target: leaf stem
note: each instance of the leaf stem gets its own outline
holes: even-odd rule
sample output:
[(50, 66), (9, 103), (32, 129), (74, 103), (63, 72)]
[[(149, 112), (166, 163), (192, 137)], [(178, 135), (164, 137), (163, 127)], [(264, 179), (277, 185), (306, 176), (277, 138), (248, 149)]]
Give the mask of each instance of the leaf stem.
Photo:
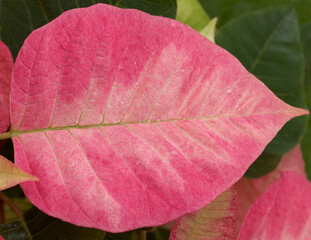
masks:
[(146, 231), (139, 231), (140, 239), (141, 240), (146, 240)]
[(26, 232), (28, 236), (29, 240), (32, 240), (32, 236), (29, 230), (26, 222), (22, 216), (21, 221), (22, 225), (23, 225)]
[(1, 133), (0, 136), (0, 140), (7, 139), (11, 138), (12, 136), (11, 132), (7, 132), (5, 133)]
[(0, 192), (0, 200), (1, 200), (5, 203), (15, 212), (17, 216), (21, 219), (23, 218), (23, 214), (21, 210), (2, 192)]
[(23, 212), (7, 197), (4, 193), (0, 191), (0, 201), (7, 204), (16, 214), (20, 220), (30, 240), (32, 240), (32, 237), (26, 223), (24, 219)]

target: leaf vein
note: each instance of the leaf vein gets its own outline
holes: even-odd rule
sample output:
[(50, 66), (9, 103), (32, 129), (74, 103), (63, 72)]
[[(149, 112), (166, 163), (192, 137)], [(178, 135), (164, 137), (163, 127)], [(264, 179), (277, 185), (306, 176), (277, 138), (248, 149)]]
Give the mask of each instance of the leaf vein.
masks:
[(267, 47), (271, 41), (276, 32), (277, 32), (288, 15), (286, 14), (285, 14), (278, 23), (266, 41), (263, 46), (260, 50), (258, 54), (254, 60), (252, 64), (248, 70), (249, 72), (253, 72), (254, 69), (258, 61), (263, 54)]
[[(86, 160), (91, 169), (95, 175), (97, 179), (106, 191), (107, 195), (108, 195), (115, 200), (119, 205), (122, 208), (127, 212), (130, 218), (134, 218), (131, 216), (133, 215), (129, 213), (127, 209), (125, 209), (121, 203), (117, 202), (116, 199), (112, 197), (108, 191), (108, 190), (105, 185), (104, 185), (102, 180), (101, 180), (99, 176), (95, 170), (92, 166), (88, 158), (87, 157), (85, 152), (82, 147), (78, 142), (74, 135), (73, 134), (70, 130), (67, 130), (68, 132), (71, 136), (77, 145), (80, 149), (83, 155), (85, 160)], [(107, 209), (108, 209), (108, 205), (107, 204)], [(108, 213), (108, 210), (107, 211), (106, 209), (107, 213)]]
[(154, 109), (154, 108), (158, 102), (159, 99), (168, 85), (171, 81), (175, 75), (176, 72), (180, 69), (183, 62), (188, 55), (194, 48), (190, 48), (192, 49), (189, 49), (179, 63), (176, 68), (172, 73), (160, 91), (150, 111), (146, 120), (147, 121), (148, 121)]
[[(48, 212), (51, 214), (51, 210), (50, 210), (49, 206), (46, 201), (42, 196), (44, 196), (39, 189), (38, 186), (39, 183), (36, 181), (33, 182), (36, 187), (40, 197), (42, 200), (42, 201), (44, 204)], [(26, 157), (27, 157), (26, 154), (26, 149), (23, 142), (20, 137), (17, 137), (19, 141), (20, 142), (23, 149), (23, 151)], [(31, 169), (29, 162), (28, 160), (27, 163), (30, 169)]]
[(124, 58), (125, 53), (127, 50), (129, 44), (132, 38), (134, 31), (144, 23), (141, 23), (133, 28), (128, 39), (125, 47), (123, 51), (122, 56), (118, 65), (117, 70), (115, 74), (115, 76), (113, 80), (112, 86), (109, 92), (109, 96), (108, 96), (104, 112), (101, 123), (104, 123), (106, 113), (110, 100), (111, 96), (115, 86), (114, 87), (115, 83), (118, 73), (119, 73), (121, 64)]
[(58, 168), (60, 176), (61, 177), (67, 192), (71, 199), (74, 204), (80, 209), (82, 214), (91, 222), (96, 225), (93, 221), (76, 202), (72, 197), (67, 185), (66, 181), (64, 180), (64, 176), (62, 171), (59, 165), (59, 160), (56, 154), (56, 152), (52, 143), (50, 139), (46, 133), (44, 133), (45, 136), (51, 147), (51, 148), (53, 151), (54, 156), (57, 163)]
[(219, 154), (206, 146), (202, 143), (200, 142), (192, 136), (187, 132), (181, 128), (175, 123), (174, 124), (177, 128), (178, 130), (179, 128), (180, 132), (182, 132), (185, 137), (186, 135), (186, 137), (194, 142), (205, 149), (209, 152), (218, 157), (222, 159), (222, 156), (219, 156)]
[(86, 11), (79, 19), (71, 35), (69, 35), (67, 31), (65, 31), (69, 37), (69, 38), (66, 49), (64, 55), (64, 57), (62, 63), (61, 71), (59, 75), (58, 81), (58, 85), (57, 90), (53, 112), (51, 120), (50, 127), (52, 127), (56, 111), (58, 101), (59, 91), (60, 91), (61, 79), (63, 73), (64, 63), (65, 65), (65, 60), (67, 56), (68, 47), (71, 42), (73, 36), (78, 26), (78, 25), (82, 19), (87, 13)]
[[(19, 125), (17, 128), (18, 129), (20, 128), (24, 121), (27, 110), (29, 103), (29, 94), (28, 94), (30, 87), (30, 82), (32, 81), (33, 75), (33, 71), (31, 71), (31, 74), (28, 85), (26, 101), (25, 108), (24, 112)], [(39, 48), (42, 43), (43, 37), (45, 34), (46, 30), (45, 30), (40, 39), (38, 50), (39, 50)], [(37, 58), (38, 54), (37, 53), (32, 64), (32, 68), (30, 69), (33, 69), (34, 65), (37, 60)]]
[[(154, 150), (152, 151), (157, 154), (164, 163), (167, 162), (167, 159), (162, 158), (163, 156), (161, 154), (153, 145), (149, 144), (142, 138), (138, 135), (133, 133), (134, 132), (129, 129), (129, 128), (125, 126), (133, 136), (135, 136), (145, 143), (145, 145), (151, 146), (150, 147)], [(147, 190), (158, 197), (159, 198), (163, 200), (165, 202), (171, 207), (178, 210), (182, 210), (184, 209), (176, 208), (178, 207), (172, 205), (169, 203), (163, 198), (159, 194), (153, 193), (155, 192), (150, 191), (150, 189), (146, 187)], [(180, 176), (176, 171), (173, 171), (177, 173), (176, 174)]]
[[(207, 67), (205, 69), (201, 74), (194, 87), (190, 90), (181, 107), (177, 115), (177, 118), (179, 118), (182, 111), (187, 104), (194, 91), (198, 88), (199, 85), (200, 87), (201, 80), (202, 80), (205, 73), (210, 69), (209, 64), (215, 57), (213, 54), (212, 59), (211, 57), (208, 63), (207, 62)], [(169, 113), (170, 112), (168, 112), (167, 117)]]
[(173, 142), (171, 138), (168, 137), (168, 136), (163, 130), (160, 125), (161, 124), (156, 123), (157, 127), (159, 128), (163, 135), (167, 140), (169, 142), (181, 153), (184, 158), (196, 168), (197, 171), (201, 173), (201, 171), (197, 165), (197, 164), (194, 163), (187, 157), (186, 156), (182, 149)]
[(104, 26), (103, 32), (100, 39), (96, 53), (95, 59), (94, 60), (94, 64), (90, 78), (89, 87), (88, 85), (87, 91), (84, 98), (82, 107), (78, 121), (77, 125), (79, 125), (84, 111), (88, 95), (89, 95), (89, 89), (91, 88), (92, 82), (94, 71), (96, 67), (96, 61), (99, 56), (98, 54), (100, 49), (101, 44), (106, 31), (105, 32), (106, 27), (109, 23), (111, 19), (112, 19), (114, 15), (112, 15), (108, 20), (106, 26)]

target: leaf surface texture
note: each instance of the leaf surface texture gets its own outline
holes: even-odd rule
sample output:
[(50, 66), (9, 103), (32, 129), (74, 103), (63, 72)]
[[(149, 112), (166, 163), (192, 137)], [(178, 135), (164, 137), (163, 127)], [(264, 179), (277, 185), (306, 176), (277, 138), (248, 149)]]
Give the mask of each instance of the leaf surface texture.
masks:
[(21, 184), (29, 200), (46, 213), (77, 225), (97, 228), (111, 232), (119, 232), (146, 226), (159, 225), (204, 207), (240, 178), (286, 121), (307, 111), (289, 106), (276, 97), (267, 87), (252, 75), (229, 53), (206, 39), (192, 29), (176, 21), (161, 17), (154, 17), (136, 10), (124, 10), (107, 5), (100, 4), (87, 8), (70, 10), (52, 22), (33, 32), (26, 40), (17, 58), (13, 74), (11, 96), (12, 130), (16, 162), (18, 166), (40, 178), (39, 182)]

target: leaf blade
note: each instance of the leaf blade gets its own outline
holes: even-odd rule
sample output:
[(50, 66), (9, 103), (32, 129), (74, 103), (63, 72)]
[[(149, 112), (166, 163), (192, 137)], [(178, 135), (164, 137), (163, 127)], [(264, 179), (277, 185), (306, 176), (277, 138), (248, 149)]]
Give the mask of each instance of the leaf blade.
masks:
[[(250, 209), (243, 223), (237, 239), (250, 239), (254, 238), (265, 239), (281, 239), (285, 237), (290, 237), (296, 239), (307, 239), (310, 233), (310, 208), (308, 203), (311, 197), (310, 192), (311, 185), (305, 177), (292, 172), (284, 172), (282, 178), (271, 184), (265, 192), (254, 204)], [(296, 208), (294, 212), (293, 210), (287, 206), (299, 206), (302, 208)], [(292, 198), (292, 193), (296, 197)]]
[(237, 232), (238, 234), (242, 223), (247, 213), (256, 200), (262, 195), (269, 186), (271, 184), (275, 181), (281, 178), (284, 172), (292, 172), (296, 174), (301, 176), (306, 177), (304, 169), (304, 163), (302, 157), (302, 153), (300, 149), (300, 143), (295, 148), (283, 156), (278, 166), (275, 170), (268, 174), (260, 178), (252, 179), (242, 178), (235, 184), (237, 191), (239, 199), (238, 223)]
[[(11, 96), (13, 139), (16, 156), (15, 161), (23, 169), (37, 175), (41, 180), (37, 183), (22, 184), (22, 188), (31, 202), (50, 215), (75, 224), (118, 232), (146, 226), (158, 225), (205, 206), (219, 194), (237, 181), (285, 122), (296, 115), (307, 114), (306, 110), (291, 107), (280, 100), (252, 75), (247, 72), (237, 60), (225, 51), (185, 25), (169, 19), (151, 16), (136, 10), (123, 10), (106, 5), (97, 5), (89, 8), (69, 11), (51, 23), (33, 32), (26, 41), (16, 61)], [(133, 189), (131, 197), (127, 196), (129, 189)]]

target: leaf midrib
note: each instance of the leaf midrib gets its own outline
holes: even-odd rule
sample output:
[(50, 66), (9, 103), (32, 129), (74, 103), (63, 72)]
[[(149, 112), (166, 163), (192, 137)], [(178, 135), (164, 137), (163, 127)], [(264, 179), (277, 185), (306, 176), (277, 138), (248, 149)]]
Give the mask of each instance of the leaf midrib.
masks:
[(203, 117), (185, 118), (180, 119), (176, 118), (158, 120), (148, 121), (125, 122), (113, 123), (103, 123), (95, 125), (83, 125), (85, 126), (73, 125), (69, 126), (57, 127), (37, 129), (18, 131), (11, 130), (10, 132), (13, 138), (14, 137), (23, 134), (39, 132), (52, 131), (62, 130), (77, 129), (86, 129), (100, 127), (116, 126), (120, 126), (136, 124), (156, 124), (164, 122), (181, 122), (185, 121), (204, 120), (210, 119), (227, 118), (240, 118), (252, 116), (274, 115), (281, 114), (294, 114), (297, 116), (304, 115), (306, 110), (302, 109), (293, 108), (288, 110), (290, 111), (271, 112), (265, 113), (255, 113), (236, 115), (223, 115)]

